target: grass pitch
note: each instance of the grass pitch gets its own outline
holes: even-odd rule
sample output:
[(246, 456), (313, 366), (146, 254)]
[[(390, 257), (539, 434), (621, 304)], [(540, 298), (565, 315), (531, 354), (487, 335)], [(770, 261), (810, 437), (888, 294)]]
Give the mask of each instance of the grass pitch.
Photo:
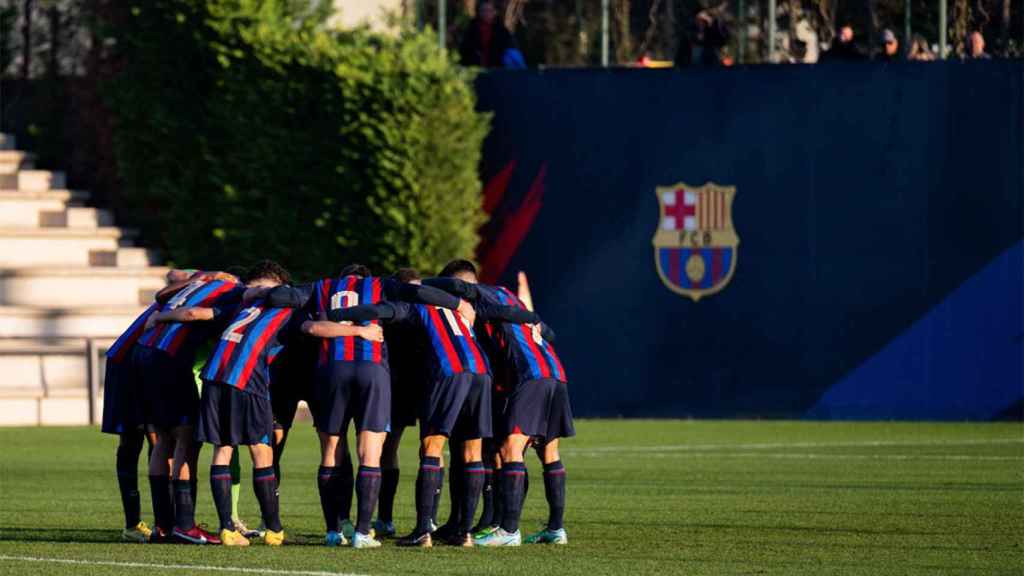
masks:
[[(317, 451), (315, 436), (307, 424), (297, 424), (285, 455), (282, 488), (282, 517), (290, 542), (280, 550), (258, 545), (245, 549), (167, 545), (132, 545), (118, 542), (122, 518), (113, 467), (116, 439), (89, 428), (0, 429), (0, 574), (181, 574), (253, 573), (262, 574), (556, 574), (560, 576), (647, 573), (706, 574), (1024, 574), (1024, 427), (1020, 424), (945, 424), (593, 420), (578, 422), (579, 437), (565, 442), (562, 455), (568, 471), (567, 547), (524, 546), (518, 549), (398, 549), (388, 542), (382, 550), (329, 549), (319, 546), (323, 530), (315, 482)], [(408, 434), (403, 446), (403, 474), (395, 510), (400, 533), (411, 528), (416, 434)], [(534, 454), (528, 455), (532, 484), (521, 525), (526, 532), (540, 526), (546, 514), (540, 470)], [(199, 521), (216, 525), (207, 476), (210, 449), (205, 447), (200, 467)], [(251, 490), (248, 455), (243, 455), (242, 514), (251, 525), (259, 522)], [(151, 522), (145, 472), (140, 473), (144, 518)]]

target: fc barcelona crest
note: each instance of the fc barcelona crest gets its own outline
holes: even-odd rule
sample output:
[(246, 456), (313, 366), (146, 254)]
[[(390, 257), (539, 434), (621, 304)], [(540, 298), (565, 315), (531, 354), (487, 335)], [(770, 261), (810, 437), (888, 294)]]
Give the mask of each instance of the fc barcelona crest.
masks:
[(673, 292), (690, 297), (695, 301), (722, 290), (730, 281), (736, 268), (739, 239), (733, 226), (732, 207), (736, 192), (736, 187), (721, 186), (710, 182), (698, 187), (682, 183), (656, 188), (660, 213), (659, 225), (653, 239), (654, 253), (657, 271), (663, 283)]

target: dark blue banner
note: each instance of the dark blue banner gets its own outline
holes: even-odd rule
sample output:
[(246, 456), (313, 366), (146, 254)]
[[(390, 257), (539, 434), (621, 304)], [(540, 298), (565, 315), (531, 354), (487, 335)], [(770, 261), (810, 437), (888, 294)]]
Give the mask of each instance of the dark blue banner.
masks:
[(715, 70), (567, 70), (488, 73), (478, 79), (480, 108), (494, 112), (493, 131), (485, 148), (486, 208), (493, 213), (479, 257), (487, 272), (512, 285), (516, 270), (528, 271), (539, 311), (560, 334), (556, 345), (569, 375), (575, 409), (579, 415), (940, 419), (988, 419), (1019, 415), (1024, 394), (1024, 252), (1024, 63), (1017, 61), (827, 65)]

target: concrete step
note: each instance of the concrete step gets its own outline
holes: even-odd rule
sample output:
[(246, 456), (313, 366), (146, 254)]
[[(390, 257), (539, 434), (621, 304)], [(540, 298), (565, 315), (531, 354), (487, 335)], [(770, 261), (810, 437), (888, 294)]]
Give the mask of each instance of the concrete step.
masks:
[(84, 340), (56, 340), (0, 339), (0, 371), (4, 376), (0, 381), (0, 397), (9, 398), (14, 397), (69, 396), (73, 397), (87, 395), (86, 345)]
[(32, 155), (22, 151), (14, 150), (0, 150), (0, 174), (6, 175), (15, 174), (20, 170), (28, 170), (33, 168), (33, 163), (34, 159)]
[(75, 197), (70, 191), (54, 192), (38, 192), (0, 191), (0, 227), (40, 227), (42, 218), (41, 214), (45, 212), (63, 212)]
[(65, 188), (66, 184), (65, 174), (62, 172), (39, 170), (20, 170), (12, 174), (0, 174), (0, 188), (13, 188), (19, 190), (24, 190), (39, 191), (61, 189)]
[(90, 229), (112, 226), (114, 222), (113, 215), (106, 210), (88, 207), (67, 207), (66, 209), (41, 211), (38, 215), (38, 226), (46, 228), (67, 228)]
[(0, 338), (78, 338), (87, 336), (116, 338), (134, 321), (144, 308), (140, 305), (124, 306), (102, 306), (62, 307), (59, 303), (49, 308), (25, 306), (0, 306)]
[[(126, 268), (144, 268), (156, 265), (160, 262), (159, 258), (155, 252), (144, 248), (134, 247), (121, 247), (113, 255), (113, 264), (109, 265)], [(95, 266), (101, 265), (99, 264), (92, 264)]]
[(73, 267), (28, 267), (24, 268), (0, 269), (0, 305), (48, 308), (56, 307), (73, 308), (81, 306), (96, 307), (110, 306), (123, 307), (145, 305), (152, 301), (153, 295), (166, 284), (167, 268)]
[(54, 228), (29, 228), (1, 227), (0, 232), (0, 266), (5, 268), (31, 266), (63, 265), (68, 266), (89, 266), (94, 253), (114, 252), (127, 245), (135, 235), (134, 231), (111, 227), (103, 227), (92, 229)]
[[(88, 362), (88, 345), (85, 339), (0, 338), (0, 374), (5, 375), (0, 380), (0, 426), (33, 425), (83, 425), (89, 423)], [(101, 379), (93, 413), (97, 421), (102, 413), (102, 396), (103, 352), (112, 340), (98, 341), (96, 350), (97, 370)]]

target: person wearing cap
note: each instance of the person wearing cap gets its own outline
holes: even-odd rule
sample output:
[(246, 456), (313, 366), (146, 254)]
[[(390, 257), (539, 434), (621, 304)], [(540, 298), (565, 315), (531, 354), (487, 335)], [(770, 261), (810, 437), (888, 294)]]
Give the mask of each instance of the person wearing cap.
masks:
[(893, 31), (889, 29), (885, 29), (882, 33), (881, 37), (882, 43), (882, 49), (878, 57), (879, 61), (888, 62), (898, 61), (900, 57), (899, 41)]

